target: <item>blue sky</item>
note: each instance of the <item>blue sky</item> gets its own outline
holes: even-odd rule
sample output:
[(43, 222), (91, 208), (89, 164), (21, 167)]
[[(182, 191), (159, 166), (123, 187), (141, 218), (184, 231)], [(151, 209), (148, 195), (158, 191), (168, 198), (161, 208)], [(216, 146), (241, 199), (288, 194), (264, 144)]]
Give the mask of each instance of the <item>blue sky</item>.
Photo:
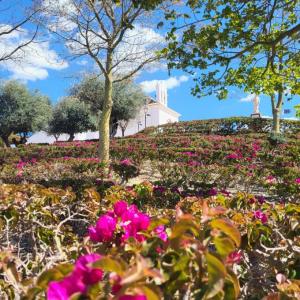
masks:
[[(191, 89), (194, 83), (190, 77), (188, 81), (180, 83), (180, 85), (168, 90), (168, 106), (181, 114), (180, 120), (190, 120), (201, 119), (218, 118), (234, 116), (250, 116), (253, 110), (253, 106), (251, 102), (244, 102), (240, 100), (249, 95), (236, 88), (229, 88), (229, 97), (225, 100), (219, 100), (213, 95), (199, 99), (191, 95)], [(38, 89), (44, 94), (48, 95), (52, 102), (56, 102), (60, 97), (67, 95), (69, 87), (77, 80), (75, 75), (89, 67), (85, 66), (78, 66), (75, 62), (65, 69), (60, 71), (49, 70), (47, 79), (32, 81), (26, 81), (30, 89)], [(136, 80), (137, 84), (144, 81), (161, 80), (167, 80), (170, 76), (178, 78), (183, 75), (188, 75), (179, 71), (172, 71), (169, 77), (167, 70), (161, 70), (154, 73), (143, 72)], [(267, 96), (260, 95), (260, 110), (262, 115), (267, 116), (271, 116), (271, 109), (270, 100)], [(296, 98), (291, 101), (284, 104), (284, 109), (291, 109), (291, 114), (284, 114), (284, 117), (295, 117), (294, 105), (300, 102), (299, 99)], [(155, 92), (148, 94), (155, 97)]]
[[(72, 61), (62, 62), (63, 55), (61, 45), (50, 41), (43, 44), (36, 44), (32, 45), (30, 50), (25, 54), (26, 62), (20, 62), (5, 64), (0, 64), (0, 75), (2, 80), (6, 80), (12, 78), (16, 78), (25, 82), (30, 89), (37, 89), (50, 98), (54, 104), (60, 98), (68, 94), (68, 90), (77, 80), (79, 75), (83, 72), (87, 72), (94, 69), (92, 62), (87, 58), (82, 58)], [(168, 91), (169, 107), (175, 110), (181, 114), (181, 120), (188, 120), (216, 118), (235, 116), (250, 116), (253, 109), (252, 102), (240, 101), (248, 95), (236, 88), (229, 88), (229, 95), (227, 100), (220, 101), (213, 95), (199, 99), (191, 95), (191, 89), (194, 85), (191, 76), (178, 70), (172, 71), (170, 76), (166, 68), (162, 68), (154, 72), (143, 72), (134, 80), (138, 83), (145, 82), (149, 84), (154, 80), (171, 80), (172, 82)], [(271, 116), (271, 110), (270, 99), (260, 94), (260, 111), (263, 116)], [(29, 32), (25, 31), (16, 36), (3, 41), (0, 40), (0, 44), (4, 44), (7, 48), (20, 40), (26, 40), (29, 36)], [(284, 109), (290, 109), (291, 113), (283, 115), (285, 117), (290, 118), (295, 116), (294, 105), (300, 103), (299, 97), (295, 97), (293, 100), (284, 104)], [(2, 14), (0, 22), (5, 24), (5, 19)], [(149, 94), (155, 97), (155, 91)], [(0, 46), (0, 52), (4, 51)]]
[[(236, 88), (229, 88), (229, 97), (225, 100), (219, 100), (213, 95), (199, 99), (191, 95), (191, 89), (194, 83), (190, 77), (187, 82), (181, 82), (179, 86), (173, 88), (168, 90), (168, 106), (181, 114), (180, 120), (190, 120), (201, 119), (218, 118), (234, 116), (250, 116), (253, 110), (253, 106), (251, 102), (244, 102), (240, 100), (249, 95)], [(47, 78), (33, 81), (29, 80), (26, 83), (30, 89), (39, 89), (43, 94), (48, 95), (52, 102), (54, 103), (67, 94), (68, 90), (77, 79), (76, 77), (80, 72), (85, 70), (89, 66), (80, 66), (73, 62), (65, 69), (57, 71), (55, 70), (48, 70), (48, 74)], [(166, 80), (171, 77), (179, 78), (181, 75), (189, 76), (181, 71), (172, 71), (169, 77), (167, 70), (160, 70), (154, 73), (144, 72), (134, 80), (138, 83), (145, 81), (160, 80)], [(260, 110), (262, 115), (267, 116), (271, 116), (271, 109), (270, 100), (267, 96), (260, 95)], [(300, 102), (299, 99), (295, 98), (293, 100), (284, 104), (284, 109), (291, 109), (291, 113), (283, 115), (285, 117), (295, 117), (294, 105)], [(2, 79), (10, 78), (13, 74), (2, 70), (0, 73)], [(155, 91), (148, 94), (155, 97)]]

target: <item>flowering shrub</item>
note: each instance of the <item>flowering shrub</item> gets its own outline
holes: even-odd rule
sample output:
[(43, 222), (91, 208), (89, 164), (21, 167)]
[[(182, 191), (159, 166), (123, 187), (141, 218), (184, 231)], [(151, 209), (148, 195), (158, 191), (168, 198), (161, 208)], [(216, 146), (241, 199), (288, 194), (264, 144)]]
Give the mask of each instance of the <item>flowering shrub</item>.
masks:
[(121, 177), (122, 181), (122, 183), (126, 182), (131, 178), (133, 178), (139, 175), (139, 168), (131, 161), (133, 160), (126, 158), (128, 159), (124, 159), (118, 162), (113, 163), (112, 166), (115, 172)]
[[(50, 146), (22, 146), (15, 149), (4, 149), (0, 154), (0, 298), (47, 299), (243, 299), (299, 299), (300, 211), (299, 207), (300, 187), (300, 139), (294, 135), (286, 136), (285, 143), (272, 147), (264, 134), (254, 134), (226, 136), (201, 134), (203, 129), (191, 125), (173, 124), (163, 128), (171, 133), (167, 136), (153, 132), (151, 136), (142, 132), (135, 137), (113, 140), (111, 144), (112, 162), (108, 174), (103, 171), (105, 166), (97, 158), (97, 144), (93, 142), (60, 143)], [(229, 123), (224, 132), (233, 133), (234, 129)], [(129, 185), (128, 180), (133, 178), (137, 184)], [(147, 173), (149, 173), (148, 181), (144, 181)]]
[(90, 254), (79, 257), (76, 262), (73, 271), (67, 276), (63, 279), (59, 281), (50, 281), (47, 291), (47, 300), (55, 300), (59, 299), (63, 300), (67, 300), (73, 295), (77, 293), (84, 294), (88, 291), (88, 287), (97, 283), (102, 280), (103, 276), (103, 272), (101, 269), (93, 268), (89, 265), (101, 258), (101, 256), (97, 254)]
[[(90, 239), (94, 242), (110, 242), (115, 239), (116, 235), (120, 240), (117, 242), (123, 242), (130, 238), (133, 238), (140, 242), (146, 239), (142, 232), (148, 229), (150, 222), (150, 218), (148, 215), (141, 213), (135, 205), (128, 206), (126, 201), (119, 201), (114, 204), (114, 211), (109, 211), (98, 219), (95, 227), (91, 226), (89, 229), (89, 233)], [(167, 237), (166, 233), (162, 224), (157, 227), (153, 229), (152, 234), (156, 235), (162, 239), (162, 240), (166, 241)], [(117, 227), (120, 232), (116, 233)]]
[[(7, 293), (11, 290), (15, 293), (26, 295), (29, 299), (33, 299), (42, 293), (47, 293), (48, 299), (63, 299), (80, 294), (91, 297), (118, 297), (147, 297), (181, 299), (186, 296), (192, 299), (196, 297), (204, 298), (208, 295), (225, 295), (231, 291), (230, 295), (245, 297), (250, 294), (265, 296), (271, 291), (290, 294), (288, 285), (294, 284), (297, 279), (300, 221), (299, 205), (286, 203), (272, 204), (260, 195), (255, 195), (242, 193), (232, 194), (225, 191), (215, 191), (212, 196), (205, 198), (181, 196), (175, 210), (171, 209), (154, 209), (150, 201), (155, 201), (156, 193), (165, 193), (164, 188), (146, 183), (137, 188), (119, 187), (110, 188), (102, 199), (94, 190), (86, 190), (83, 198), (78, 201), (72, 192), (55, 189), (46, 189), (31, 185), (24, 186), (4, 185), (0, 188), (3, 231), (0, 244), (15, 249), (20, 246), (18, 252), (23, 263), (6, 252), (0, 255), (2, 272), (7, 275), (15, 264), (16, 270), (22, 271), (17, 282), (12, 282), (12, 277), (4, 275), (5, 280), (1, 282), (2, 292)], [(144, 202), (143, 212), (133, 204), (142, 194), (148, 195), (141, 191), (148, 191), (149, 202)], [(283, 283), (276, 284), (276, 277), (280, 272), (286, 279)], [(34, 268), (23, 267), (28, 255)], [(29, 285), (22, 285), (24, 279), (34, 278)], [(95, 214), (98, 208), (101, 212), (97, 220)], [(46, 270), (37, 279), (36, 277), (46, 266)], [(17, 210), (21, 203), (24, 208), (22, 212)], [(14, 234), (8, 233), (13, 228)], [(260, 280), (260, 287), (255, 283)], [(33, 234), (31, 241), (27, 238)], [(30, 249), (28, 242), (33, 243)]]

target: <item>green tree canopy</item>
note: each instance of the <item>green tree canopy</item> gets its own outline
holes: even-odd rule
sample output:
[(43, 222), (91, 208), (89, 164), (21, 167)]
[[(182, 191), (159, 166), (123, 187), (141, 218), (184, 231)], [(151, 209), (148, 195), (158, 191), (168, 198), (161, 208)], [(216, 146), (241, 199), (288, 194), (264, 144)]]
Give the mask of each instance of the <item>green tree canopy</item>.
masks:
[[(118, 124), (121, 120), (126, 121), (135, 117), (139, 111), (141, 107), (145, 102), (146, 95), (142, 91), (141, 87), (129, 81), (123, 81), (121, 82), (117, 82), (113, 84), (113, 90), (112, 94), (113, 104), (110, 120), (110, 130), (111, 136), (115, 135)], [(97, 77), (91, 76), (85, 78), (71, 89), (71, 94), (87, 104), (89, 104), (92, 112), (101, 118), (101, 114), (105, 98), (105, 82)]]
[(88, 106), (75, 97), (66, 97), (59, 101), (56, 105), (53, 110), (53, 114), (49, 124), (48, 133), (55, 135), (59, 135), (64, 133), (70, 135), (69, 141), (73, 141), (75, 134), (89, 130), (96, 130), (96, 125), (95, 118), (91, 114)]
[(285, 1), (287, 0), (254, 1), (214, 0), (201, 1), (191, 0), (186, 2), (188, 9), (183, 13), (178, 13), (174, 11), (168, 11), (167, 16), (174, 28), (168, 33), (169, 45), (165, 51), (169, 60), (169, 67), (182, 69), (194, 75), (195, 86), (192, 90), (193, 94), (200, 97), (206, 95), (216, 94), (219, 99), (227, 98), (227, 86), (237, 86), (248, 92), (259, 94), (263, 93), (270, 96), (271, 100), (274, 119), (274, 132), (279, 130), (279, 118), (286, 89), (291, 95), (300, 94), (300, 78), (299, 68), (300, 54), (299, 50), (300, 30), (300, 0)]
[(296, 117), (300, 118), (300, 104), (299, 104), (295, 106), (296, 112)]
[[(132, 78), (144, 68), (148, 65), (155, 63), (161, 58), (160, 51), (162, 49), (164, 38), (156, 33), (150, 25), (155, 25), (154, 19), (161, 10), (155, 6), (166, 1), (158, 0), (148, 0), (144, 1), (130, 0), (126, 1), (116, 0), (111, 1), (89, 0), (69, 0), (67, 7), (64, 1), (39, 1), (43, 25), (56, 35), (70, 49), (69, 53), (74, 57), (88, 56), (95, 63), (97, 75), (102, 76), (105, 83), (104, 103), (102, 107), (101, 116), (99, 127), (99, 158), (105, 163), (109, 163), (109, 151), (111, 127), (111, 115), (113, 104), (112, 94), (113, 88), (113, 83), (124, 81)], [(61, 26), (61, 19), (69, 26)], [(152, 14), (150, 10), (155, 10)]]
[(29, 91), (25, 85), (15, 81), (8, 81), (0, 84), (0, 135), (6, 145), (9, 146), (8, 137), (13, 133), (21, 134), (25, 137), (31, 132), (43, 129), (46, 127), (48, 122), (51, 117), (52, 108), (48, 97), (42, 95), (37, 91), (33, 92)]

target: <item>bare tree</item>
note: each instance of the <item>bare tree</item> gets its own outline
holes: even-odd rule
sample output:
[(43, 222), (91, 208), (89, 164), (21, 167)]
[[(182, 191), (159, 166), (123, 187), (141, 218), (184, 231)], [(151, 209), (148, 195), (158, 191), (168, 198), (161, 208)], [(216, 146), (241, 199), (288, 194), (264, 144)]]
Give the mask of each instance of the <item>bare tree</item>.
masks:
[(100, 135), (99, 142), (99, 151), (100, 159), (104, 162), (109, 162), (109, 130), (110, 118), (113, 104), (112, 95), (113, 83), (129, 79), (140, 71), (147, 65), (152, 64), (157, 61), (159, 57), (156, 51), (161, 49), (164, 39), (150, 27), (145, 25), (145, 20), (149, 19), (150, 13), (138, 1), (125, 0), (121, 1), (103, 0), (62, 0), (58, 1), (48, 0), (44, 0), (41, 4), (45, 19), (43, 24), (47, 24), (47, 28), (64, 40), (70, 54), (74, 57), (80, 57), (87, 54), (95, 63), (99, 71), (99, 75), (103, 76), (105, 81), (105, 98), (100, 118), (99, 131)]
[(126, 136), (125, 135), (125, 131), (128, 125), (129, 121), (127, 120), (120, 120), (118, 124), (120, 126), (122, 133), (122, 137)]
[[(2, 0), (0, 3), (0, 12), (2, 16), (0, 27), (0, 42), (2, 45), (0, 53), (0, 62), (12, 60), (22, 59), (23, 55), (23, 51), (29, 44), (33, 42), (37, 35), (38, 30), (38, 26), (34, 26), (34, 30), (31, 32), (23, 28), (26, 24), (30, 23), (34, 16), (38, 13), (38, 9), (34, 6), (26, 7), (24, 6), (24, 2), (15, 0)], [(15, 38), (15, 42), (14, 45), (7, 45), (6, 42), (8, 38)], [(26, 33), (27, 39), (20, 39), (19, 42), (16, 38), (19, 34)]]

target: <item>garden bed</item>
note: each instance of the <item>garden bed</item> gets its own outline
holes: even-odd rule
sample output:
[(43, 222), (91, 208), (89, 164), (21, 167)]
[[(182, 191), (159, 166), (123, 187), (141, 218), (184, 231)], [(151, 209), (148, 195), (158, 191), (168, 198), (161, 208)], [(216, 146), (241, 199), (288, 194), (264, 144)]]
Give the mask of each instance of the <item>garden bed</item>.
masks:
[(300, 205), (300, 141), (293, 135), (288, 136), (283, 144), (271, 145), (265, 134), (243, 134), (231, 136), (209, 135), (190, 133), (182, 135), (174, 133), (169, 136), (139, 134), (135, 137), (113, 140), (111, 145), (112, 161), (108, 175), (103, 164), (96, 158), (97, 144), (93, 142), (82, 142), (66, 143), (49, 146), (23, 146), (1, 152), (0, 185), (1, 264), (0, 287), (0, 297), (15, 299), (21, 295), (25, 299), (43, 299), (47, 294), (49, 299), (57, 299), (59, 293), (69, 296), (84, 295), (90, 299), (185, 299), (279, 299), (299, 299), (300, 260)]

